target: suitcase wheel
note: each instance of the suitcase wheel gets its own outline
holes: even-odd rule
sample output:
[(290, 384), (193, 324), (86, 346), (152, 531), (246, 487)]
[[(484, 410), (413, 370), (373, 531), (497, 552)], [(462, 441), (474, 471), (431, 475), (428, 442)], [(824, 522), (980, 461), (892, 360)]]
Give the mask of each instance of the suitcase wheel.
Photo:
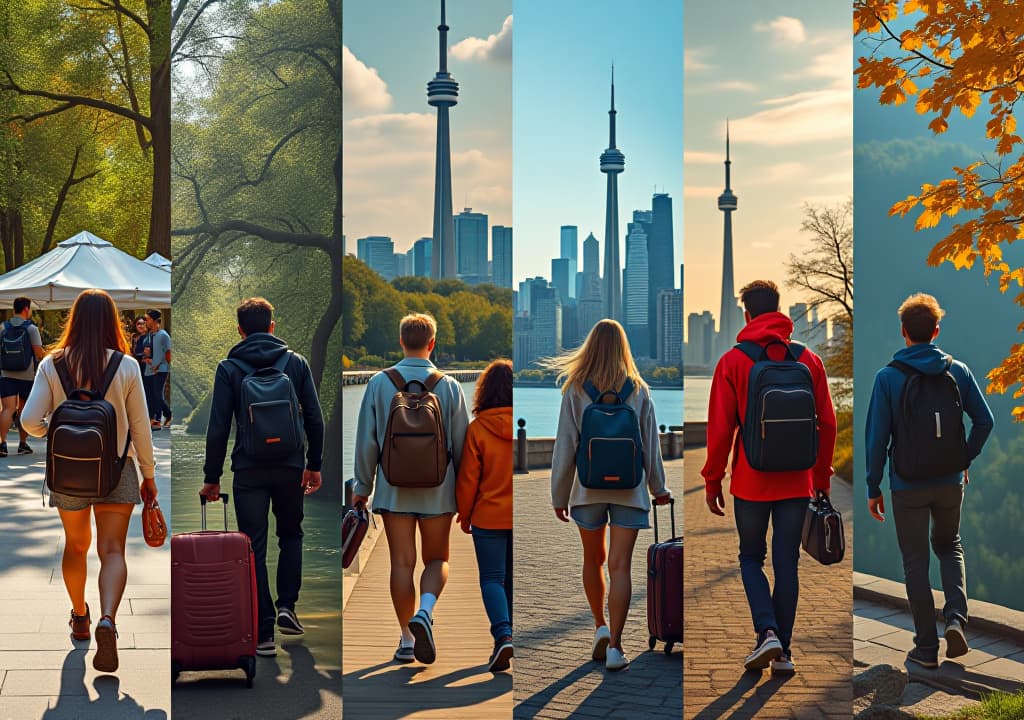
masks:
[(671, 642), (667, 642), (665, 645), (664, 651), (666, 655), (671, 655), (674, 645), (675, 644)]
[(251, 689), (253, 687), (253, 683), (256, 673), (256, 661), (255, 657), (245, 657), (243, 668), (246, 674), (246, 687)]
[(653, 651), (655, 648), (657, 641), (657, 639), (652, 635), (650, 635), (648, 641), (649, 649)]

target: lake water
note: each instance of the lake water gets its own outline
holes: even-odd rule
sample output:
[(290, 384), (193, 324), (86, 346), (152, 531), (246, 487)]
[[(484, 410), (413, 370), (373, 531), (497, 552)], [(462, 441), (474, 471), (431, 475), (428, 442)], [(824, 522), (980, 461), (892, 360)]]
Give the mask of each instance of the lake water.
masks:
[[(303, 641), (320, 667), (341, 667), (341, 606), (340, 501), (336, 498), (319, 497), (313, 494), (305, 500), (303, 571), (303, 582), (297, 612), (306, 629)], [(176, 428), (173, 432), (173, 446), (172, 533), (195, 531), (201, 529), (201, 507), (197, 496), (203, 479), (202, 469), (206, 438), (181, 432)], [(273, 515), (271, 513), (268, 546), (268, 569), (271, 587), (273, 592), (277, 552)], [(222, 529), (223, 513), (219, 503), (208, 508), (208, 530)], [(224, 492), (231, 493), (231, 473), (227, 468), (220, 487)], [(233, 510), (229, 507), (229, 528), (237, 529)], [(283, 665), (289, 653), (279, 653), (278, 660)]]

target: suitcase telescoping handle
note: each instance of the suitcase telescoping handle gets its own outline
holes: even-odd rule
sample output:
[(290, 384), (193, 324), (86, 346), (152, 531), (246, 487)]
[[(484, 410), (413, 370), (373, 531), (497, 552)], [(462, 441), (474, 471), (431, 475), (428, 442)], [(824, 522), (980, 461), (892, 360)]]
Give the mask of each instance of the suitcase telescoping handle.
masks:
[[(675, 498), (671, 497), (669, 502), (670, 512), (671, 534), (671, 538), (676, 538), (675, 513)], [(652, 503), (652, 511), (654, 522), (654, 542), (658, 544), (658, 518), (657, 505)]]
[[(206, 507), (208, 500), (206, 496), (200, 495), (201, 509), (202, 510), (201, 517), (201, 529), (206, 532), (207, 529), (207, 522)], [(227, 507), (229, 499), (229, 494), (225, 493), (219, 493), (219, 500), (223, 501), (224, 523), (225, 533), (228, 529)]]

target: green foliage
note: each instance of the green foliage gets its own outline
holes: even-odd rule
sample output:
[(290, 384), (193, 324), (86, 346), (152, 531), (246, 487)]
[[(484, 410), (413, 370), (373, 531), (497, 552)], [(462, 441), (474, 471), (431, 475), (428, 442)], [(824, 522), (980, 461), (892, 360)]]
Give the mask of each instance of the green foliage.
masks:
[(1024, 691), (1017, 691), (1016, 693), (994, 692), (984, 696), (980, 704), (962, 709), (952, 714), (943, 716), (919, 715), (917, 720), (1019, 720), (1024, 717)]
[(660, 384), (664, 384), (678, 381), (681, 376), (679, 367), (656, 367), (650, 374), (650, 379)]
[(489, 285), (469, 286), (457, 280), (432, 281), (425, 278), (405, 277), (387, 283), (360, 260), (350, 256), (343, 259), (343, 300), (342, 343), (346, 350), (361, 347), (369, 354), (385, 356), (394, 352), (398, 341), (398, 329), (401, 318), (410, 312), (426, 312), (433, 316), (438, 325), (437, 342), (437, 358), (448, 366), (460, 361), (482, 361), (511, 356), (512, 317), (510, 292)]
[(835, 450), (833, 456), (833, 466), (835, 474), (848, 481), (853, 482), (853, 413), (851, 408), (836, 411), (838, 433)]

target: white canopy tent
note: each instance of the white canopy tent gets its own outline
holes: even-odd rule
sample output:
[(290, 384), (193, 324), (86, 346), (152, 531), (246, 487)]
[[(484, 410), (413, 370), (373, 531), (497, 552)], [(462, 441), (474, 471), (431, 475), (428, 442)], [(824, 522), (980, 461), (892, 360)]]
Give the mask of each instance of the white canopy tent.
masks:
[(170, 273), (172, 269), (172, 261), (157, 253), (153, 253), (143, 261), (149, 264), (158, 267)]
[(83, 231), (57, 245), (54, 249), (19, 268), (0, 276), (0, 307), (9, 307), (17, 297), (23, 296), (31, 298), (34, 307), (40, 310), (69, 309), (80, 292), (91, 287), (108, 291), (121, 309), (167, 308), (171, 305), (170, 274), (167, 270), (137, 259), (87, 231)]

